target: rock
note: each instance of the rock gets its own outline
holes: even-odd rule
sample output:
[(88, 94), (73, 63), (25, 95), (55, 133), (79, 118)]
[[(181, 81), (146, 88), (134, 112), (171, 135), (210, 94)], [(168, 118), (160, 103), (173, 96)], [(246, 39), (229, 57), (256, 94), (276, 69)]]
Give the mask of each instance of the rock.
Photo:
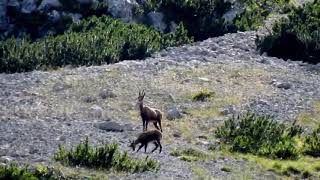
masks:
[(57, 22), (61, 17), (60, 13), (56, 10), (54, 10), (48, 13), (48, 19), (53, 22)]
[(220, 112), (222, 115), (226, 115), (233, 114), (236, 112), (236, 108), (232, 105), (228, 106), (220, 110)]
[(103, 122), (97, 123), (93, 126), (95, 127), (102, 130), (109, 132), (123, 132), (126, 128), (121, 125), (118, 123), (111, 121), (106, 121), (108, 122)]
[(65, 90), (66, 89), (71, 88), (71, 85), (70, 85), (63, 83), (57, 82), (59, 83), (55, 83), (52, 88), (52, 91), (56, 92)]
[(273, 61), (269, 59), (265, 58), (263, 58), (260, 62), (260, 63), (269, 65), (273, 64)]
[(180, 138), (182, 135), (183, 134), (179, 131), (180, 132), (177, 131), (173, 133), (173, 136), (177, 138)]
[(62, 5), (59, 0), (43, 0), (40, 5), (39, 4), (38, 10), (49, 10), (53, 8), (58, 8), (62, 7)]
[(125, 22), (131, 22), (134, 18), (134, 8), (139, 5), (137, 3), (135, 0), (105, 0), (105, 1), (108, 5), (108, 12), (115, 18), (119, 18)]
[(167, 111), (167, 119), (170, 120), (179, 119), (183, 117), (182, 113), (175, 107), (172, 108)]
[(167, 25), (164, 21), (164, 17), (163, 13), (157, 12), (151, 12), (147, 14), (147, 24), (151, 26), (152, 26), (159, 31), (164, 32), (166, 30), (167, 26)]
[(13, 161), (13, 158), (9, 156), (1, 156), (0, 159), (0, 163), (4, 163), (7, 164)]
[(8, 29), (9, 27), (9, 25), (7, 19), (7, 8), (8, 0), (4, 0), (0, 1), (0, 31), (4, 31)]
[(20, 4), (18, 0), (9, 0), (7, 6), (14, 7), (18, 9), (20, 9)]
[(29, 153), (31, 154), (35, 154), (39, 152), (39, 149), (35, 148), (37, 147), (31, 146), (29, 149)]
[(170, 32), (175, 32), (178, 26), (175, 22), (171, 21), (170, 20), (169, 29)]
[(90, 117), (97, 118), (101, 118), (102, 116), (103, 109), (100, 107), (96, 105), (95, 105), (91, 107), (89, 113)]
[(97, 0), (77, 0), (78, 3), (83, 4), (91, 4), (95, 2)]
[(79, 22), (81, 20), (82, 16), (81, 14), (77, 13), (67, 13), (69, 14), (64, 14), (65, 16), (69, 16), (72, 20), (74, 22)]
[(84, 96), (80, 99), (84, 102), (87, 103), (91, 103), (96, 101), (97, 99), (95, 97), (91, 96)]
[(24, 13), (28, 14), (36, 10), (37, 7), (36, 4), (35, 0), (23, 0), (21, 6), (22, 6), (21, 8), (21, 12)]
[(0, 156), (5, 156), (9, 149), (10, 149), (10, 145), (8, 144), (4, 144), (6, 145), (0, 146)]
[(99, 94), (99, 96), (103, 99), (110, 98), (114, 98), (118, 96), (112, 91), (108, 89), (102, 89)]
[(203, 77), (199, 77), (198, 79), (204, 82), (209, 82), (211, 81), (207, 78)]
[(273, 84), (278, 88), (287, 90), (288, 89), (289, 89), (293, 86), (289, 83), (283, 82), (274, 82)]

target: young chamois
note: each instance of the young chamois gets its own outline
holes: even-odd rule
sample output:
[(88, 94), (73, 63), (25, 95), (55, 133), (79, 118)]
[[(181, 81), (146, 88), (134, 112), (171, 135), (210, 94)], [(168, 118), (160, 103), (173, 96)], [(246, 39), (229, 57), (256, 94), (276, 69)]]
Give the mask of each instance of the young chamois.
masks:
[(130, 143), (129, 147), (133, 147), (132, 148), (134, 152), (135, 150), (136, 145), (140, 143), (140, 145), (137, 151), (138, 152), (144, 145), (145, 149), (145, 153), (147, 151), (147, 147), (148, 143), (152, 142), (154, 143), (156, 147), (152, 150), (152, 154), (160, 145), (160, 148), (159, 153), (161, 153), (162, 149), (161, 142), (160, 142), (162, 138), (162, 133), (160, 131), (156, 130), (149, 130), (151, 131), (146, 131), (140, 134), (136, 140), (134, 141), (130, 141)]
[[(149, 122), (153, 122), (154, 125), (157, 129), (162, 131), (161, 121), (163, 116), (161, 111), (157, 109), (151, 108), (147, 106), (144, 106), (143, 101), (143, 99), (145, 95), (144, 89), (142, 92), (139, 92), (138, 101), (140, 112), (141, 117), (143, 122), (143, 131), (147, 131), (148, 124)], [(160, 129), (158, 126), (159, 123)]]

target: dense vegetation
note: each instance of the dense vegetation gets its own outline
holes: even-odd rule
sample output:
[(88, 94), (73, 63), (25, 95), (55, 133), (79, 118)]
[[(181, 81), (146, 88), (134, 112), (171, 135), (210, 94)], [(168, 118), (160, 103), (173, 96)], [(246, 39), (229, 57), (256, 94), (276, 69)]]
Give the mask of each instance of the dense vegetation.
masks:
[(272, 13), (284, 13), (289, 7), (294, 6), (291, 4), (291, 0), (246, 0), (244, 1), (245, 5), (244, 11), (238, 14), (234, 21), (235, 26), (236, 25), (237, 29), (241, 31), (256, 30), (261, 26), (266, 18)]
[(228, 119), (222, 126), (218, 128), (215, 134), (217, 138), (220, 138), (222, 142), (229, 150), (237, 152), (247, 153), (251, 153), (255, 155), (263, 156), (275, 159), (297, 159), (301, 153), (302, 153), (316, 157), (320, 155), (320, 126), (310, 134), (302, 137), (303, 132), (302, 127), (294, 124), (290, 125), (283, 124), (273, 120), (270, 116), (259, 116), (249, 113), (248, 114), (242, 115)]
[(299, 60), (303, 60), (307, 62), (314, 63), (320, 63), (320, 1), (318, 0), (314, 0), (314, 2), (309, 3), (302, 7), (292, 8), (292, 12), (289, 13), (288, 18), (283, 18), (273, 26), (272, 33), (265, 37), (258, 39), (257, 43), (261, 53), (266, 51), (268, 55), (286, 59)]
[[(47, 35), (56, 35), (63, 34), (73, 22), (72, 17), (67, 13), (81, 13), (82, 18), (93, 16), (97, 16), (108, 15), (107, 10), (108, 9), (107, 5), (103, 0), (95, 1), (89, 1), (86, 3), (80, 3), (75, 0), (65, 0), (61, 1), (62, 5), (63, 8), (59, 9), (64, 11), (64, 13), (60, 15), (55, 19), (46, 13), (50, 10), (48, 9), (44, 11), (34, 11), (30, 13), (24, 13), (14, 7), (8, 6), (7, 16), (10, 17), (10, 23), (14, 24), (14, 28), (5, 35), (0, 33), (0, 39), (4, 40), (8, 37), (22, 37), (27, 36), (34, 40), (43, 37)], [(37, 5), (39, 5), (41, 1), (37, 1)]]
[(54, 156), (55, 160), (60, 161), (65, 164), (73, 166), (82, 166), (92, 168), (106, 169), (109, 170), (111, 169), (117, 171), (132, 172), (130, 173), (149, 171), (156, 171), (159, 169), (159, 165), (157, 161), (148, 158), (141, 160), (137, 160), (133, 159), (128, 156), (127, 152), (121, 153), (119, 149), (117, 144), (107, 144), (103, 146), (99, 147), (92, 147), (89, 143), (87, 137), (86, 140), (82, 142), (73, 149), (67, 150), (62, 146), (59, 147), (59, 151)]
[(176, 46), (193, 41), (187, 37), (186, 32), (181, 24), (174, 33), (164, 34), (150, 28), (137, 24), (127, 24), (115, 19), (110, 18), (106, 16), (100, 17), (93, 17), (83, 21), (78, 24), (71, 25), (70, 29), (62, 35), (55, 37), (51, 36), (39, 41), (33, 42), (26, 38), (18, 41), (14, 37), (5, 41), (0, 41), (0, 72), (11, 73), (29, 71), (37, 69), (44, 69), (61, 67), (67, 65), (99, 65), (103, 63), (113, 63), (127, 59), (142, 59), (154, 52), (170, 46)]
[(273, 12), (283, 12), (288, 6), (292, 6), (289, 2), (291, 0), (243, 0), (240, 2), (244, 8), (244, 10), (239, 12), (234, 20), (228, 23), (224, 18), (223, 15), (230, 10), (232, 5), (230, 1), (218, 0), (201, 0), (203, 1), (195, 0), (147, 0), (143, 8), (144, 13), (152, 11), (159, 11), (164, 13), (168, 22), (173, 21), (178, 23), (182, 22), (187, 28), (189, 37), (194, 37), (195, 40), (201, 40), (216, 36), (222, 35), (226, 33), (235, 32), (238, 30), (244, 31), (256, 29), (262, 25), (264, 20)]
[(305, 140), (304, 144), (303, 151), (305, 154), (317, 157), (320, 157), (320, 126), (319, 124), (318, 128), (313, 131), (312, 134), (306, 137)]
[(55, 170), (49, 169), (46, 167), (39, 167), (32, 170), (28, 169), (27, 167), (21, 168), (16, 165), (12, 164), (10, 165), (4, 166), (0, 166), (0, 180), (54, 180), (63, 179)]

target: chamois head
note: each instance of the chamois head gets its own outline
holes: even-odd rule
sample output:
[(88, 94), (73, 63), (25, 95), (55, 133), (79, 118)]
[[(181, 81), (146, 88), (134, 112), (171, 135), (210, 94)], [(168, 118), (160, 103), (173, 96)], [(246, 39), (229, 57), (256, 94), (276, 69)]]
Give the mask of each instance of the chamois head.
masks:
[(138, 102), (142, 102), (144, 98), (145, 94), (144, 89), (143, 91), (139, 91)]

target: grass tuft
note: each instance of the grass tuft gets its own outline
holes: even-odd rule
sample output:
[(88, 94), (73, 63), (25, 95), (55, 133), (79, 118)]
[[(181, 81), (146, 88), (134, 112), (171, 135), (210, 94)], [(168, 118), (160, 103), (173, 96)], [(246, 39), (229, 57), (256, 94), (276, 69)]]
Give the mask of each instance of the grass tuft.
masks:
[(202, 89), (202, 90), (192, 95), (192, 100), (195, 101), (205, 101), (210, 99), (214, 97), (215, 96), (215, 92), (211, 91), (207, 89)]
[(257, 116), (248, 112), (247, 114), (231, 118), (224, 122), (222, 126), (218, 128), (215, 134), (217, 138), (220, 138), (223, 143), (228, 146), (231, 151), (241, 152), (246, 153), (251, 153), (268, 157), (272, 158), (289, 159), (294, 159), (298, 158), (298, 150), (295, 145), (295, 138), (299, 136), (302, 132), (302, 127), (295, 125), (291, 126), (287, 126), (283, 124), (277, 122), (273, 120), (268, 116)]
[(117, 144), (107, 144), (101, 147), (92, 147), (89, 143), (88, 138), (86, 138), (85, 141), (81, 142), (73, 149), (67, 150), (62, 146), (60, 144), (58, 152), (54, 154), (54, 159), (63, 163), (64, 164), (74, 166), (82, 166), (92, 168), (105, 169), (109, 170), (111, 169), (120, 172), (127, 172), (134, 173), (148, 171), (157, 171), (159, 168), (159, 164), (158, 162), (147, 157), (143, 160), (139, 160), (133, 159), (129, 157), (127, 152), (121, 153)]

